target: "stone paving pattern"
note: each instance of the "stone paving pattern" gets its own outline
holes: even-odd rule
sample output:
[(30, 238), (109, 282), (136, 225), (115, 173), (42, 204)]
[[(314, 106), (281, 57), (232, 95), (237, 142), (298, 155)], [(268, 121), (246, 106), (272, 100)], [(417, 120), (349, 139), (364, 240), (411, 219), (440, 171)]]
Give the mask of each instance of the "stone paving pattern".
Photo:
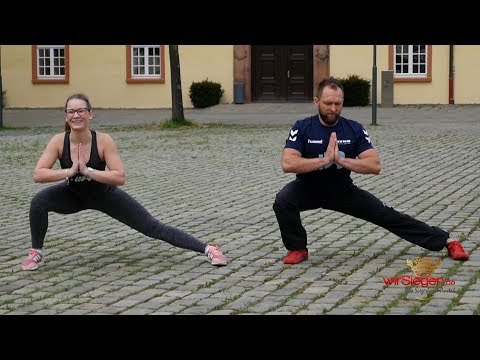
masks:
[[(172, 116), (170, 110), (97, 109), (91, 128), (110, 133), (116, 141), (127, 172), (125, 190), (138, 200), (159, 220), (182, 229), (207, 242), (220, 245), (229, 262), (226, 267), (212, 267), (204, 255), (173, 247), (165, 242), (149, 238), (99, 212), (89, 210), (73, 215), (50, 214), (45, 247), (45, 265), (32, 272), (20, 271), (20, 264), (30, 248), (29, 209), (31, 197), (48, 184), (33, 183), (32, 172), (37, 160), (52, 135), (63, 130), (62, 109), (8, 109), (3, 111), (4, 126), (9, 127), (0, 134), (0, 314), (113, 314), (132, 315), (155, 314), (235, 315), (246, 314), (310, 315), (449, 314), (468, 315), (480, 313), (480, 106), (410, 106), (378, 109), (377, 126), (371, 125), (371, 108), (344, 108), (343, 115), (365, 124), (382, 160), (381, 175), (352, 175), (354, 182), (398, 210), (451, 232), (452, 237), (460, 238), (471, 256), (468, 262), (455, 262), (446, 256), (446, 250), (435, 252), (425, 250), (365, 221), (326, 210), (305, 211), (301, 216), (308, 233), (309, 260), (293, 266), (282, 264), (285, 253), (272, 206), (276, 193), (295, 176), (281, 172), (280, 157), (291, 123), (316, 111), (312, 104), (224, 104), (205, 109), (185, 109), (185, 116), (203, 125), (193, 129), (159, 130), (150, 125)], [(428, 287), (385, 284), (384, 278), (413, 274), (406, 262), (420, 256), (443, 260), (432, 276), (453, 280), (455, 285)]]

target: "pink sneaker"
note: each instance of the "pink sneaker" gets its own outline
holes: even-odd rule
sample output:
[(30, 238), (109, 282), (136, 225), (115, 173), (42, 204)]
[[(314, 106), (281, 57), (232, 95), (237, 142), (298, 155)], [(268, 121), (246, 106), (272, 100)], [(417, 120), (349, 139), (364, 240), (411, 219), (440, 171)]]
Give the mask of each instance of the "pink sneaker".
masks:
[(36, 270), (39, 266), (43, 264), (42, 261), (43, 257), (37, 250), (33, 249), (31, 249), (26, 259), (22, 262), (21, 266), (22, 270)]
[(212, 265), (217, 266), (223, 266), (227, 265), (227, 260), (225, 256), (223, 254), (218, 246), (208, 246), (207, 256), (210, 260)]

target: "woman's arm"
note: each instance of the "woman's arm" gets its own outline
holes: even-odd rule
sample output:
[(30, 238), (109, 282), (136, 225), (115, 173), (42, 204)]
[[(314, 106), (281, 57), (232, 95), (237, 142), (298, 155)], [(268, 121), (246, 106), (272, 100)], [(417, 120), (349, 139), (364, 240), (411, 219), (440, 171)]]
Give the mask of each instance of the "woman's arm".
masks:
[(41, 156), (38, 161), (34, 170), (33, 175), (33, 180), (38, 183), (42, 183), (53, 182), (64, 180), (68, 177), (75, 175), (70, 169), (61, 169), (53, 170), (52, 168), (56, 161), (58, 160), (60, 151), (60, 147), (63, 142), (64, 133), (56, 135), (50, 140)]
[(108, 169), (104, 171), (95, 169), (92, 174), (88, 174), (85, 164), (80, 164), (80, 171), (83, 175), (90, 175), (92, 180), (106, 184), (120, 186), (125, 184), (125, 173), (122, 160), (121, 159), (114, 141), (110, 135), (103, 133), (99, 133), (97, 130), (97, 140), (103, 150), (103, 157)]

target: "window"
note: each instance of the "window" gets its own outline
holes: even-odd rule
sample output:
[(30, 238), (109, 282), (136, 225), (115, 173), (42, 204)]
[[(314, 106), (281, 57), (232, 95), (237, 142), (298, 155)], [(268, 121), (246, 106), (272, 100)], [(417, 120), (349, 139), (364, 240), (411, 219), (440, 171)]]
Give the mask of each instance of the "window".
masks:
[(389, 48), (389, 69), (394, 71), (394, 78), (395, 82), (407, 81), (412, 82), (418, 81), (429, 82), (431, 81), (431, 73), (432, 53), (431, 46), (427, 45), (391, 45)]
[(128, 45), (126, 50), (127, 62), (127, 82), (132, 83), (141, 83), (152, 82), (163, 83), (165, 82), (164, 65), (164, 45)]
[(69, 83), (69, 49), (68, 45), (34, 45), (32, 48), (32, 83)]

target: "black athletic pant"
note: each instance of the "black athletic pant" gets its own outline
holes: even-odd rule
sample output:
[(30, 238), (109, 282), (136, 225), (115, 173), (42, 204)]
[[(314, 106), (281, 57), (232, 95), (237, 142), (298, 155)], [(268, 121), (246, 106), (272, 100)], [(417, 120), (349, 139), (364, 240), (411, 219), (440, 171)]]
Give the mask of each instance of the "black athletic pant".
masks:
[(430, 226), (405, 214), (401, 213), (386, 205), (370, 193), (354, 186), (344, 194), (335, 198), (326, 199), (319, 184), (306, 183), (297, 179), (288, 184), (277, 194), (273, 207), (276, 215), (284, 245), (288, 251), (303, 249), (307, 248), (307, 234), (301, 222), (300, 212), (320, 208), (341, 212), (367, 221), (382, 227), (408, 241), (429, 250), (438, 251), (445, 247), (449, 234), (437, 227)]
[(147, 236), (165, 241), (174, 246), (203, 253), (207, 245), (196, 238), (174, 227), (162, 223), (156, 219), (139, 203), (124, 191), (117, 187), (108, 187), (106, 191), (77, 191), (65, 183), (61, 183), (45, 188), (33, 197), (29, 213), (32, 242), (32, 248), (39, 249), (43, 248), (44, 239), (48, 228), (48, 212), (52, 211), (61, 214), (71, 214), (87, 209), (92, 209), (100, 211), (123, 223)]

